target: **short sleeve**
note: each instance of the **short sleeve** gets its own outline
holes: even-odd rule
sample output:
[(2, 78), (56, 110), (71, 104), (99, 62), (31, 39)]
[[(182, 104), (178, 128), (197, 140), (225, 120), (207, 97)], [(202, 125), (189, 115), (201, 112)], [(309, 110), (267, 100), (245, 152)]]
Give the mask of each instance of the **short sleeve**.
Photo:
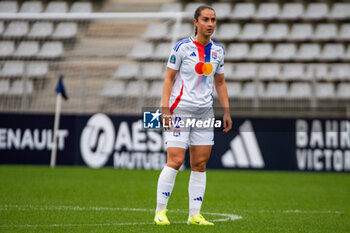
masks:
[(223, 49), (222, 51), (222, 55), (219, 63), (216, 70), (216, 73), (221, 74), (225, 73), (224, 72), (224, 55), (225, 53)]
[(182, 62), (182, 58), (181, 53), (179, 48), (175, 49), (176, 48), (172, 49), (171, 53), (168, 60), (167, 67), (172, 69), (175, 70), (179, 70)]

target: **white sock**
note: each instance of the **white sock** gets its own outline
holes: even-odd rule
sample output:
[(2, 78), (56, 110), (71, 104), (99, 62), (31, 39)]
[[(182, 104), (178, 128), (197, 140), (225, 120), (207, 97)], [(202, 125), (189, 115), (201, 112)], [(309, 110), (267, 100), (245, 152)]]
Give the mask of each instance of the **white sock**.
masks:
[(175, 183), (175, 179), (178, 172), (178, 170), (176, 170), (170, 167), (166, 166), (165, 166), (162, 171), (160, 175), (158, 180), (157, 191), (157, 204), (156, 213), (165, 209), (166, 209), (168, 201)]
[(206, 185), (206, 172), (200, 172), (192, 171), (190, 176), (189, 185), (188, 192), (189, 190), (189, 214), (191, 218), (195, 215), (200, 213), (200, 211), (204, 196)]

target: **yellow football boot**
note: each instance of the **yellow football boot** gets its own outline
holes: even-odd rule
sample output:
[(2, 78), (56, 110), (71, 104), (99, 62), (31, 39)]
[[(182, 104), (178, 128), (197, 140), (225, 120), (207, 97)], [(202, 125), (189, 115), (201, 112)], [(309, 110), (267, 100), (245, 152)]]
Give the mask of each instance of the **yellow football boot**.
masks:
[(188, 218), (187, 224), (192, 225), (199, 225), (208, 226), (212, 226), (215, 224), (206, 220), (205, 219), (201, 214), (197, 214), (197, 215)]
[(154, 218), (154, 221), (156, 225), (170, 225), (170, 223), (166, 215), (167, 210), (162, 210), (164, 211), (160, 211), (157, 213), (156, 214)]

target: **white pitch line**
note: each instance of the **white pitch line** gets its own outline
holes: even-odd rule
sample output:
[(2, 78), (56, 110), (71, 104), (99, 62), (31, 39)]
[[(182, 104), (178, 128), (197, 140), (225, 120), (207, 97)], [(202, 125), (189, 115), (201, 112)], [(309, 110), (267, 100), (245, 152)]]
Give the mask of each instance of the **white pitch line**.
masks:
[[(52, 210), (56, 211), (57, 210), (64, 210), (85, 211), (89, 210), (100, 211), (124, 211), (143, 212), (154, 211), (154, 209), (129, 208), (105, 207), (90, 207), (68, 206), (50, 206), (42, 205), (44, 206), (36, 205), (17, 205), (5, 204), (0, 206), (0, 210), (16, 209), (19, 210), (42, 210), (47, 211)], [(235, 212), (268, 213), (295, 213), (316, 214), (345, 214), (341, 211), (331, 210), (301, 210), (295, 209), (297, 210), (232, 210)], [(205, 214), (209, 215), (224, 216), (226, 217), (231, 214), (221, 213), (201, 212)], [(169, 210), (169, 212), (187, 212), (187, 210), (182, 210), (177, 209), (173, 210)]]
[(343, 214), (346, 212), (334, 210), (301, 210), (295, 209), (297, 210), (240, 210), (236, 212), (240, 212), (255, 213), (286, 213), (284, 214), (292, 213), (309, 214)]
[[(127, 211), (150, 212), (154, 212), (154, 209), (148, 209), (126, 208), (100, 207), (90, 207), (68, 206), (49, 206), (27, 205), (8, 205), (0, 205), (0, 211), (6, 211), (11, 209), (22, 210), (41, 210), (45, 211), (52, 210), (64, 210), (85, 211), (89, 210), (100, 211), (108, 210), (109, 211)], [(152, 225), (155, 223), (151, 222), (143, 222), (121, 223), (107, 223), (85, 224), (58, 224), (36, 225), (32, 225), (28, 224), (22, 225), (0, 225), (0, 228), (33, 228), (64, 227), (69, 227), (92, 226), (116, 226), (139, 225)], [(216, 222), (233, 221), (238, 219), (242, 219), (242, 217), (237, 215), (224, 213), (219, 213), (203, 212), (203, 214), (218, 216), (221, 216), (225, 218), (214, 219), (210, 221)], [(189, 212), (185, 210), (171, 210), (168, 212), (175, 212), (180, 213)], [(175, 222), (170, 222), (173, 224), (183, 224), (187, 221), (177, 221)]]

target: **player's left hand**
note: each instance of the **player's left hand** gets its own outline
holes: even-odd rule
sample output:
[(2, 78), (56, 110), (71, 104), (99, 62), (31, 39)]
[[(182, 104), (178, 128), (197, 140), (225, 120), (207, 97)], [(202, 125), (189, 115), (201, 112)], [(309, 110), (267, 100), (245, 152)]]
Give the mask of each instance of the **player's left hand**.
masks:
[(223, 128), (224, 126), (223, 132), (226, 133), (232, 129), (232, 119), (230, 113), (224, 113), (223, 118)]

